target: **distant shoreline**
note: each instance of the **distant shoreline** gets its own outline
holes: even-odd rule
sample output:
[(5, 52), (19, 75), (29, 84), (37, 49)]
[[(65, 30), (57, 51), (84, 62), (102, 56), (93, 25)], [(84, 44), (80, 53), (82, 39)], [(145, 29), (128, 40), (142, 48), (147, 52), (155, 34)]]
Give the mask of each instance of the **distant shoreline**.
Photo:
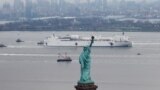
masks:
[[(68, 30), (69, 31), (63, 30), (59, 31), (51, 30), (38, 30), (40, 31), (36, 30), (22, 30), (24, 31), (18, 30), (13, 30), (15, 31), (11, 30), (4, 31), (6, 30), (2, 31), (0, 31), (1, 32), (51, 32), (49, 31), (58, 32), (70, 32), (74, 31), (72, 32), (125, 32), (123, 31), (104, 31), (106, 30), (102, 31), (76, 31), (72, 30), (72, 31), (70, 29), (70, 31)], [(160, 32), (160, 31), (124, 31), (127, 32)]]
[(63, 17), (61, 18), (41, 19), (34, 20), (18, 21), (13, 21), (3, 22), (7, 24), (0, 24), (0, 31), (98, 31), (115, 32), (159, 32), (160, 30), (160, 22), (156, 21), (154, 23), (150, 21), (142, 20), (134, 20), (130, 18), (126, 19), (124, 17), (123, 21), (122, 19), (108, 19), (101, 17), (97, 17), (79, 18), (67, 18)]

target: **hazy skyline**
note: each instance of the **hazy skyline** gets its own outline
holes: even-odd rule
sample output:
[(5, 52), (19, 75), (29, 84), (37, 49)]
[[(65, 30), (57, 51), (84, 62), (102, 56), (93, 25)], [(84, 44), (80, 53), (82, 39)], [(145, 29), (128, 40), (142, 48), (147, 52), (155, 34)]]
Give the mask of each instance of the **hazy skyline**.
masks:
[[(13, 3), (14, 0), (0, 0), (0, 2), (1, 4), (5, 2), (9, 2)], [(136, 2), (146, 1), (144, 0), (125, 0), (128, 1), (138, 1)], [(146, 0), (148, 2), (155, 1), (157, 0)], [(76, 1), (74, 0), (65, 0), (68, 1)], [(80, 0), (83, 1), (87, 1), (85, 0)], [(107, 1), (111, 1), (113, 0), (109, 0)], [(34, 1), (36, 0), (32, 0)], [(95, 0), (91, 0), (93, 1)], [(117, 0), (119, 1), (121, 0)], [(49, 0), (49, 1), (50, 1), (51, 0)]]
[[(0, 6), (1, 8), (3, 4), (7, 2), (10, 2), (11, 4), (15, 1), (13, 0), (0, 0)], [(130, 1), (143, 2), (143, 1), (150, 2), (159, 1), (157, 0), (127, 0), (125, 1)], [(77, 0), (65, 0), (71, 2), (75, 2)], [(86, 0), (79, 0), (82, 2), (88, 1)], [(31, 0), (34, 1), (38, 1), (36, 0)], [(114, 1), (112, 0), (107, 0), (110, 1)], [(94, 1), (96, 0), (92, 0), (90, 1)], [(52, 0), (47, 0), (50, 1)], [(121, 0), (116, 0), (119, 1)]]

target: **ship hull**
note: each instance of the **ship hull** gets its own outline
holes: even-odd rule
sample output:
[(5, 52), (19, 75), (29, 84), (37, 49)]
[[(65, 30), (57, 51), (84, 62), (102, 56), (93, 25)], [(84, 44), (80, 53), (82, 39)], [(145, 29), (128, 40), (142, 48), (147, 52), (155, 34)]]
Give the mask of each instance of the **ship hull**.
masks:
[[(112, 41), (114, 42), (106, 41), (94, 41), (93, 46), (100, 47), (131, 47), (132, 46), (132, 42), (130, 41)], [(85, 46), (90, 44), (90, 41), (45, 41), (44, 45), (45, 43), (45, 46), (81, 46), (79, 47)]]

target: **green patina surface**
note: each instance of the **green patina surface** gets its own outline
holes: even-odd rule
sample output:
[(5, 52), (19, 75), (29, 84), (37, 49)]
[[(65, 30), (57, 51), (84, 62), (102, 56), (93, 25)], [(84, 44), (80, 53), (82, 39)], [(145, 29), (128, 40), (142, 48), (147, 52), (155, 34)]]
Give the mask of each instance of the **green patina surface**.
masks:
[(91, 48), (94, 41), (94, 37), (93, 36), (90, 44), (90, 46), (85, 46), (83, 49), (83, 51), (79, 57), (79, 61), (81, 68), (81, 74), (80, 79), (78, 83), (83, 83), (85, 84), (90, 83), (94, 83), (91, 79), (90, 73), (91, 65), (91, 56), (90, 58)]

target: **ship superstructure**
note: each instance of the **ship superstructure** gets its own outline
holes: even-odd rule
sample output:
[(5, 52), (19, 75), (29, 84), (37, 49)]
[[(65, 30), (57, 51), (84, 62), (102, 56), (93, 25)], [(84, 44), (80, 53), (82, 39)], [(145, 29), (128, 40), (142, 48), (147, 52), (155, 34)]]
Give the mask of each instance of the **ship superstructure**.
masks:
[[(53, 35), (44, 40), (44, 45), (49, 46), (85, 46), (89, 44), (91, 40), (91, 36), (87, 37), (82, 36), (78, 35), (71, 35), (61, 36), (57, 36), (53, 34)], [(100, 35), (98, 36), (93, 36), (95, 37), (93, 46), (109, 46), (124, 47), (130, 47), (132, 46), (132, 42), (128, 39), (128, 37), (124, 35), (111, 37), (105, 37)]]

